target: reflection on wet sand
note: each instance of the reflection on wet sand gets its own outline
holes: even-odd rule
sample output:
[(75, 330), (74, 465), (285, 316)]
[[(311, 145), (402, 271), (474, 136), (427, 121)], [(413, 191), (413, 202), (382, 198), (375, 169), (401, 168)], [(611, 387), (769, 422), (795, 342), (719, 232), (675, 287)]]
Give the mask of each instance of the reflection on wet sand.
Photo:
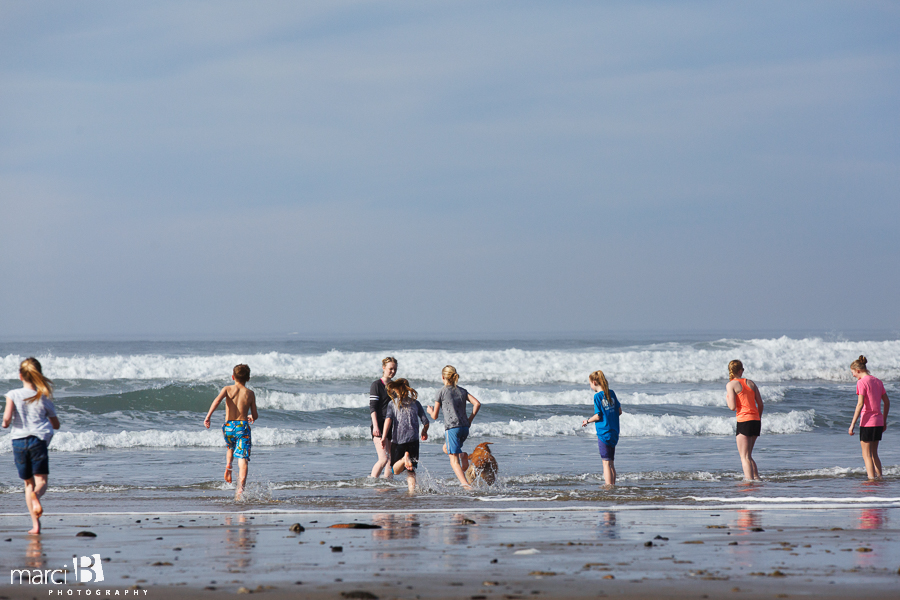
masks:
[(859, 529), (881, 529), (886, 526), (888, 519), (888, 514), (887, 510), (879, 508), (871, 508), (861, 510), (859, 516)]
[(736, 529), (751, 530), (761, 527), (761, 516), (759, 511), (747, 510), (736, 510), (737, 518), (734, 525)]
[(402, 515), (386, 514), (375, 514), (373, 522), (382, 528), (372, 530), (373, 539), (380, 541), (384, 540), (413, 539), (418, 538), (420, 533), (420, 525), (415, 514)]
[(225, 524), (230, 527), (226, 531), (226, 565), (229, 572), (239, 572), (252, 564), (251, 551), (256, 542), (256, 532), (249, 527), (249, 521), (245, 515), (240, 515), (236, 517), (229, 516), (225, 517)]
[(600, 537), (608, 539), (618, 539), (619, 535), (616, 526), (616, 512), (608, 511), (603, 514), (599, 524), (600, 528)]
[(28, 568), (33, 569), (43, 569), (45, 564), (41, 539), (37, 536), (32, 536), (28, 544), (26, 551), (26, 559), (25, 563)]

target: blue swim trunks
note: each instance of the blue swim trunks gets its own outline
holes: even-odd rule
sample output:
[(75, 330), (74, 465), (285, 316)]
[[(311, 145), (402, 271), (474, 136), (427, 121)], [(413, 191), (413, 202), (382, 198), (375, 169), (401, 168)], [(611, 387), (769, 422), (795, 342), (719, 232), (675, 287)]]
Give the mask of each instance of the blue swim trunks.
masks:
[(463, 444), (467, 438), (469, 433), (469, 427), (456, 427), (458, 428), (447, 429), (445, 433), (446, 441), (448, 450), (448, 454), (452, 455), (461, 453)]
[(236, 458), (250, 459), (251, 447), (252, 447), (250, 426), (247, 421), (234, 420), (232, 421), (226, 421), (222, 429), (226, 444), (228, 448), (233, 450), (233, 456)]

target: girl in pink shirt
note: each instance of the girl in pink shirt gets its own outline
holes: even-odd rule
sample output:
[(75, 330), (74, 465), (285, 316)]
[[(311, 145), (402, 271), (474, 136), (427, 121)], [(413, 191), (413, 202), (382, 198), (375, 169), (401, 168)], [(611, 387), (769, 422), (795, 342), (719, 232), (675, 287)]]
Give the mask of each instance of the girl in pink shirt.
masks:
[[(867, 360), (865, 356), (861, 356), (851, 364), (851, 375), (857, 379), (857, 390), (858, 400), (855, 412), (849, 428), (849, 434), (853, 436), (855, 423), (859, 418), (860, 430), (860, 443), (868, 477), (871, 480), (882, 478), (882, 466), (877, 451), (883, 432), (886, 428), (886, 421), (889, 411), (890, 403), (882, 382), (870, 374), (867, 369)], [(884, 405), (884, 412), (880, 411), (882, 401)]]

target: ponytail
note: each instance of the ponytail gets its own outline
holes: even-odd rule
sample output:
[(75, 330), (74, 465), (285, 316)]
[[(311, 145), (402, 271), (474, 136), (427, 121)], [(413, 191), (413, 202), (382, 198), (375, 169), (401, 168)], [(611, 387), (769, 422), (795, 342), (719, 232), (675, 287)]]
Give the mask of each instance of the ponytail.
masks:
[(608, 406), (613, 406), (613, 400), (611, 396), (607, 380), (604, 374), (601, 370), (597, 370), (589, 375), (589, 380), (594, 383), (600, 386), (604, 395), (604, 399)]
[(442, 376), (448, 383), (451, 387), (456, 387), (459, 378), (459, 374), (453, 366), (448, 365), (443, 368), (442, 372)]
[(48, 379), (43, 375), (41, 365), (37, 359), (30, 357), (20, 363), (19, 372), (23, 379), (35, 387), (37, 394), (34, 396), (25, 400), (27, 402), (33, 402), (43, 397), (52, 398), (52, 381)]
[(855, 370), (869, 374), (867, 367), (867, 358), (861, 354), (858, 359), (851, 363), (851, 369)]
[(736, 379), (742, 373), (744, 369), (741, 360), (733, 360), (728, 363), (729, 381)]

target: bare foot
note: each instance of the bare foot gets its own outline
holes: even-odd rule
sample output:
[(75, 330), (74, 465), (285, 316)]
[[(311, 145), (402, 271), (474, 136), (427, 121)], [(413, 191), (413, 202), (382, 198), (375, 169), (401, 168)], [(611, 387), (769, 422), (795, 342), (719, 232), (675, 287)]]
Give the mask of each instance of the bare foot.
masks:
[(224, 474), (224, 480), (228, 483), (232, 483), (232, 467), (227, 465)]
[(30, 530), (27, 533), (31, 535), (38, 535), (42, 532), (41, 531), (39, 526), (35, 526), (37, 527), (34, 527)]
[(238, 501), (242, 499), (243, 489), (242, 487), (238, 487), (235, 492), (235, 501)]
[(412, 471), (413, 469), (413, 464), (409, 455), (409, 453), (406, 453), (404, 457), (404, 466), (407, 471)]
[(43, 509), (39, 499), (36, 495), (32, 495), (32, 511), (33, 515), (37, 518), (41, 517), (43, 513)]

